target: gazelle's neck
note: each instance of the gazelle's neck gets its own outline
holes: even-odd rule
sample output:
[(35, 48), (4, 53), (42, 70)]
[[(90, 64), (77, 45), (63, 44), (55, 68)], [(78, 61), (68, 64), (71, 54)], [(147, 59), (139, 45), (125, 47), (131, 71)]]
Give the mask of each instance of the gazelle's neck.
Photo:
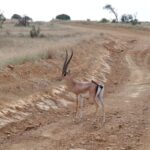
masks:
[(75, 85), (75, 81), (71, 75), (67, 75), (65, 78), (66, 83), (68, 87), (73, 87)]

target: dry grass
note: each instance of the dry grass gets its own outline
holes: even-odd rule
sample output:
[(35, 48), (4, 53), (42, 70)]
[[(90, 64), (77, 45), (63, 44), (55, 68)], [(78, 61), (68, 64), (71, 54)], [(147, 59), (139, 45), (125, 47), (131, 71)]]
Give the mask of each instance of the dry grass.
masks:
[[(33, 24), (37, 27), (40, 27), (41, 31), (41, 36), (38, 38), (31, 38), (30, 36), (30, 32), (32, 25), (29, 27), (17, 27), (11, 22), (6, 22), (0, 30), (0, 68), (1, 68), (8, 65), (9, 64), (21, 64), (26, 62), (27, 61), (32, 61), (40, 59), (44, 59), (51, 58), (49, 59), (61, 58), (64, 53), (64, 49), (68, 48), (68, 49), (77, 45), (83, 41), (87, 41), (91, 39), (102, 32), (97, 33), (97, 30), (92, 30), (95, 28), (99, 28), (100, 26), (104, 27), (111, 26), (115, 29), (116, 28), (123, 27), (122, 25), (110, 24), (106, 26), (105, 24), (94, 23), (90, 22), (88, 24), (92, 24), (92, 27), (88, 26), (88, 31), (86, 28), (87, 24), (80, 22), (61, 23), (57, 22), (48, 22), (50, 23), (42, 22), (37, 22)], [(84, 28), (81, 26), (84, 25)]]
[(1, 68), (9, 64), (21, 64), (26, 62), (27, 61), (33, 61), (38, 59), (55, 58), (60, 57), (62, 56), (62, 52), (65, 48), (69, 48), (76, 44), (80, 41), (84, 39), (86, 39), (94, 35), (90, 34), (82, 29), (80, 30), (70, 26), (63, 25), (56, 23), (36, 23), (35, 25), (40, 27), (42, 36), (41, 38), (37, 38), (33, 39), (30, 36), (30, 31), (31, 27), (17, 27), (12, 23), (5, 23), (2, 28), (0, 32), (0, 66)]

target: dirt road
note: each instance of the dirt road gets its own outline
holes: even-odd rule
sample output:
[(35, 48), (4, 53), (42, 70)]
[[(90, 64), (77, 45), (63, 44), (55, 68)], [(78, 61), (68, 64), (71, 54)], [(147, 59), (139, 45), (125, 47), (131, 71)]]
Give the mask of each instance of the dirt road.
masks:
[(0, 102), (1, 106), (0, 117), (0, 149), (3, 150), (85, 150), (150, 150), (150, 94), (150, 46), (149, 31), (135, 30), (131, 28), (116, 28), (109, 26), (107, 27), (95, 25), (81, 25), (72, 24), (70, 25), (64, 25), (69, 28), (83, 30), (92, 33), (88, 39), (83, 39), (77, 44), (70, 46), (74, 51), (74, 57), (70, 66), (72, 74), (79, 80), (93, 80), (104, 82), (106, 87), (105, 96), (106, 124), (102, 127), (100, 123), (93, 125), (94, 114), (95, 108), (91, 101), (85, 98), (84, 109), (84, 116), (82, 121), (77, 122), (73, 122), (73, 117), (75, 100), (75, 96), (66, 89), (65, 83), (57, 80), (61, 72), (61, 68), (64, 57), (57, 59), (42, 60), (34, 62), (28, 62), (22, 65), (10, 66), (2, 70), (0, 74), (0, 89), (1, 97)]

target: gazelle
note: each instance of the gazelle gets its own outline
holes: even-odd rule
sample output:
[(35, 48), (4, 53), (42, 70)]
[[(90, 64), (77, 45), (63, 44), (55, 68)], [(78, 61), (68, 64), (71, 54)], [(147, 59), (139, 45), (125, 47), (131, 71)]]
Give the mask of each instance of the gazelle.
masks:
[(105, 115), (104, 104), (103, 97), (104, 89), (104, 85), (99, 84), (96, 82), (92, 80), (91, 82), (84, 82), (76, 81), (70, 73), (70, 71), (68, 69), (69, 64), (73, 56), (73, 51), (72, 51), (70, 56), (68, 59), (68, 53), (66, 49), (66, 57), (64, 62), (62, 71), (62, 75), (61, 79), (64, 79), (66, 81), (67, 85), (71, 92), (73, 92), (76, 96), (76, 113), (75, 115), (77, 118), (79, 106), (81, 107), (80, 110), (81, 116), (79, 117), (82, 117), (82, 111), (81, 113), (82, 107), (83, 106), (78, 104), (80, 100), (80, 104), (81, 104), (82, 100), (78, 97), (82, 95), (80, 94), (87, 93), (88, 91), (90, 99), (92, 99), (93, 100), (96, 107), (95, 115), (97, 116), (98, 109), (99, 109), (101, 103), (103, 115), (103, 124), (105, 121)]

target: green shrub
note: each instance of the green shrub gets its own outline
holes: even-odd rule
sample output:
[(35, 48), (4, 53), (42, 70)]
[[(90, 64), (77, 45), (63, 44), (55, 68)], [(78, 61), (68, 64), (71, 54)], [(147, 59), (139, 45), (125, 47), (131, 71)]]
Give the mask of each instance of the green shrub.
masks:
[(115, 18), (114, 20), (113, 18), (112, 23), (118, 23)]
[(131, 23), (132, 25), (136, 25), (139, 24), (138, 20), (136, 19), (132, 20)]
[(56, 19), (63, 20), (71, 20), (70, 16), (65, 14), (59, 14), (61, 15), (57, 15), (56, 18)]
[(18, 20), (22, 18), (21, 16), (17, 14), (13, 14), (11, 18), (12, 19), (17, 19)]
[(0, 27), (1, 29), (3, 24), (6, 20), (6, 19), (3, 14), (3, 13), (0, 12)]
[(37, 37), (39, 36), (40, 32), (40, 28), (38, 26), (36, 29), (35, 25), (33, 25), (31, 30), (30, 31), (30, 35), (32, 38)]
[(103, 17), (100, 21), (100, 23), (108, 23), (110, 21), (108, 19), (104, 18)]

